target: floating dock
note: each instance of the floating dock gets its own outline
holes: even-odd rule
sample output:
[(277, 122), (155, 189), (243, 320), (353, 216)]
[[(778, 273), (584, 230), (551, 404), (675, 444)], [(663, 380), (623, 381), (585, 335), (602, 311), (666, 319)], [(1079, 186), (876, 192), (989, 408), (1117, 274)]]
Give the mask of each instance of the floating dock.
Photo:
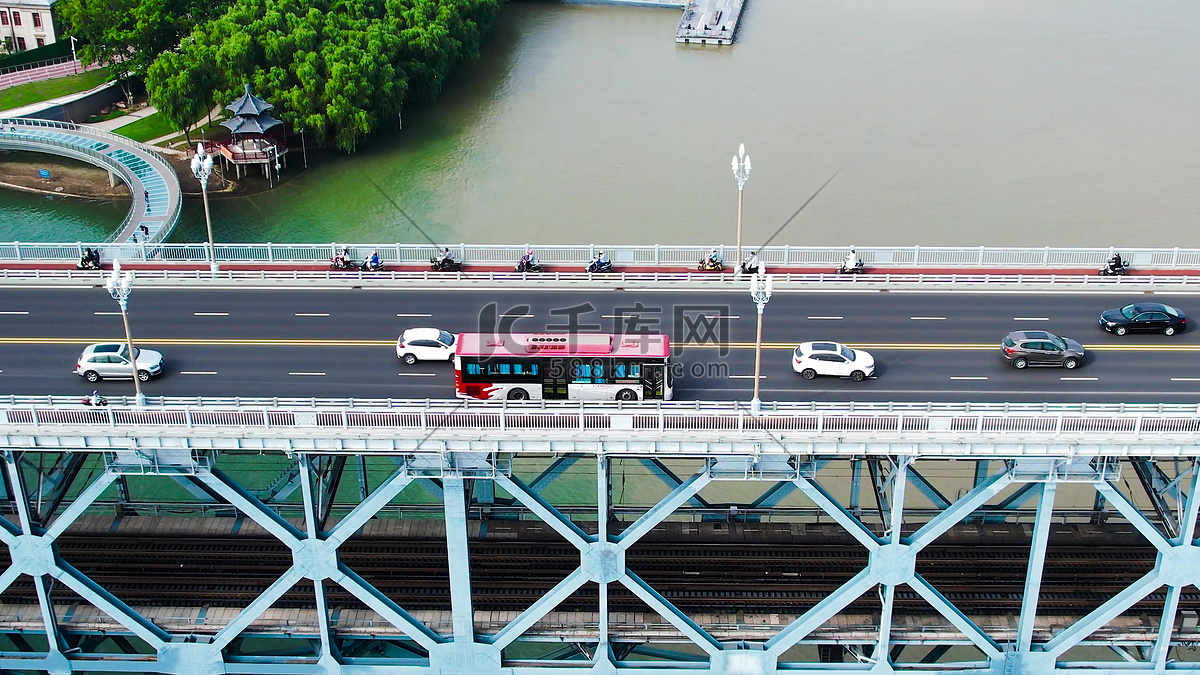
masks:
[(733, 43), (735, 33), (745, 0), (690, 0), (686, 6), (676, 34), (676, 41), (680, 43), (690, 43), (728, 45)]

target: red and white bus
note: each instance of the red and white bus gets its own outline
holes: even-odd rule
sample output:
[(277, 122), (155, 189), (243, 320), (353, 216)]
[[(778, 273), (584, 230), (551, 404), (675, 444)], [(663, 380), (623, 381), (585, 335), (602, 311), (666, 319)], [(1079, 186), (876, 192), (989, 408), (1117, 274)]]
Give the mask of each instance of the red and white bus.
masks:
[(461, 398), (527, 400), (547, 399), (624, 400), (669, 400), (673, 397), (669, 338), (661, 334), (497, 334), (461, 333), (456, 341), (454, 362), (456, 394)]

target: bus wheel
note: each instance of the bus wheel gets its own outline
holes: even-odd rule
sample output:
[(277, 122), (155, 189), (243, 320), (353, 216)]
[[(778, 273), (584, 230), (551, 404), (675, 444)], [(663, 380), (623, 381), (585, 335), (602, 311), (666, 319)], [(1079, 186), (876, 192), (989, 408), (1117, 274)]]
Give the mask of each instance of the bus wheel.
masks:
[(507, 396), (508, 400), (529, 400), (529, 395), (526, 390), (519, 388), (514, 388), (508, 392)]
[(637, 394), (633, 390), (629, 389), (622, 389), (616, 394), (616, 399), (620, 401), (637, 401)]

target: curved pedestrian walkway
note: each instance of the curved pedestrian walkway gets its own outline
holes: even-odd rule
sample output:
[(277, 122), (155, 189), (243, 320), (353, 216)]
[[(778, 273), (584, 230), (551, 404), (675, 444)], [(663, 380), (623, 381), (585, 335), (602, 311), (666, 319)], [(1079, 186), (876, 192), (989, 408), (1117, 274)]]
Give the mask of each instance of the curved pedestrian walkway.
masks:
[(108, 241), (117, 243), (134, 242), (154, 243), (164, 241), (172, 232), (178, 220), (181, 207), (181, 189), (175, 169), (154, 150), (131, 139), (86, 126), (70, 123), (27, 118), (0, 118), (0, 148), (50, 153), (84, 161), (105, 169), (119, 177), (129, 186), (132, 197), (132, 207), (125, 220)]

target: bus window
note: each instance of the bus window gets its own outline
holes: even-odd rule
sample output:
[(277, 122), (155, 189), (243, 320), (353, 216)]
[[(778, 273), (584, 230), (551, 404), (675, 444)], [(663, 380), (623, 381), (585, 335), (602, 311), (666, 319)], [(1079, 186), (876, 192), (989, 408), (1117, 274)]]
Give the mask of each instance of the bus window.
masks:
[(591, 370), (593, 377), (593, 382), (597, 384), (604, 384), (608, 382), (604, 377), (604, 373), (605, 369), (603, 361), (594, 361), (591, 366)]
[(578, 360), (572, 361), (572, 381), (575, 383), (591, 383), (591, 365)]
[(615, 365), (613, 374), (614, 378), (624, 378), (626, 370), (626, 363), (622, 362), (617, 362)]
[(631, 362), (630, 364), (629, 377), (635, 378), (639, 378), (641, 375), (641, 363), (637, 362)]
[(476, 376), (480, 375), (482, 371), (479, 363), (466, 363), (466, 371), (468, 375)]

